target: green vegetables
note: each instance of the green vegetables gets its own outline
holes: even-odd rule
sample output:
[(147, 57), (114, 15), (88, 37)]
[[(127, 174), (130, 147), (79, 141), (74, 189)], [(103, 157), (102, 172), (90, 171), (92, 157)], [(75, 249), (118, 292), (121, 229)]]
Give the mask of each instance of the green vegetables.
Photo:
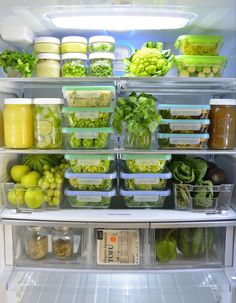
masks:
[(62, 67), (62, 76), (65, 77), (85, 77), (87, 73), (86, 67), (82, 61), (78, 60), (71, 60), (73, 61), (66, 62)]
[(163, 189), (166, 187), (167, 179), (158, 179), (151, 181), (150, 179), (150, 183), (147, 183), (144, 179), (142, 184), (142, 180), (130, 179), (125, 179), (125, 188), (128, 190), (158, 190)]
[(108, 42), (94, 42), (89, 44), (89, 51), (90, 53), (99, 52), (113, 52), (115, 51), (115, 47), (114, 43)]
[(143, 198), (142, 201), (138, 201), (136, 200), (136, 196), (132, 196), (130, 197), (124, 197), (125, 203), (127, 207), (132, 208), (154, 208), (154, 207), (158, 208), (162, 207), (166, 199), (166, 197), (164, 196), (159, 196), (157, 200), (156, 196), (150, 196), (147, 202), (147, 197), (145, 197), (145, 202)]
[(112, 60), (108, 59), (104, 59), (100, 58), (102, 59), (95, 59), (90, 62), (89, 71), (89, 76), (101, 77), (112, 76), (113, 74), (113, 65)]
[(79, 138), (76, 133), (71, 133), (73, 134), (69, 134), (69, 144), (71, 148), (105, 148), (107, 145), (108, 138), (108, 134), (106, 133), (99, 133), (96, 138)]
[(95, 113), (89, 112), (85, 113), (73, 112), (71, 111), (70, 113), (66, 113), (66, 115), (65, 115), (70, 126), (71, 127), (78, 127), (83, 128), (83, 127), (87, 128), (90, 127), (105, 127), (109, 125), (110, 117), (111, 117), (111, 113), (107, 112), (99, 112)]
[(83, 159), (82, 161), (75, 160), (77, 159), (75, 159), (69, 160), (69, 161), (72, 172), (77, 173), (105, 173), (109, 171), (110, 167), (110, 160), (99, 160), (99, 164), (98, 165), (93, 164), (93, 162), (94, 161), (90, 160), (90, 164), (82, 164), (83, 163)]
[(174, 236), (172, 235), (175, 230), (173, 229), (169, 230), (160, 230), (156, 242), (156, 259), (161, 263), (166, 263), (172, 260), (175, 260), (177, 256), (176, 250), (177, 244), (177, 242)]
[[(71, 207), (75, 207), (81, 208), (86, 207), (86, 208), (90, 207), (99, 208), (108, 208), (111, 202), (111, 197), (101, 197), (101, 199), (98, 203), (96, 200), (96, 196), (93, 203), (92, 199), (93, 201), (93, 197), (87, 196), (89, 197), (83, 196), (79, 197), (79, 195), (76, 197), (69, 197), (69, 203)], [(86, 200), (87, 197), (87, 202)]]
[(90, 179), (82, 178), (69, 178), (69, 182), (72, 187), (78, 190), (87, 190), (91, 191), (95, 190), (99, 191), (100, 190), (107, 191), (111, 190), (112, 186), (112, 179), (94, 179), (88, 178)]
[(127, 167), (130, 172), (137, 173), (146, 173), (148, 172), (153, 173), (162, 172), (165, 168), (166, 162), (168, 161), (164, 160), (160, 160), (156, 159), (158, 160), (150, 160), (148, 163), (148, 160), (144, 161), (140, 160), (126, 160), (125, 162)]

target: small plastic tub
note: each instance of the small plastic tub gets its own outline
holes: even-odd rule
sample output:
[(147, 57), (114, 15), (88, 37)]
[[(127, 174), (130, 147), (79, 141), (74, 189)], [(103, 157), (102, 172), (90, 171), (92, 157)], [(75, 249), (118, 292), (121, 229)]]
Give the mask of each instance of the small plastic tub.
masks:
[(65, 189), (64, 194), (67, 200), (70, 207), (75, 208), (108, 208), (110, 205), (112, 197), (116, 196), (116, 191), (114, 187), (111, 191), (74, 191), (67, 189)]
[(164, 191), (154, 191), (156, 190), (148, 191), (130, 191), (122, 189), (120, 189), (120, 193), (124, 198), (126, 206), (130, 208), (162, 208), (167, 197), (170, 196), (171, 192), (169, 189)]
[(58, 38), (52, 37), (39, 37), (34, 40), (34, 52), (37, 54), (45, 53), (58, 54), (59, 56), (60, 52), (60, 41)]
[(209, 138), (209, 134), (208, 133), (204, 134), (182, 134), (162, 133), (157, 133), (157, 138), (159, 145), (161, 149), (203, 149), (207, 147), (207, 143)]
[(227, 63), (227, 58), (223, 56), (175, 56), (175, 61), (178, 72), (179, 77), (193, 77), (206, 78), (220, 77), (222, 76), (223, 70)]
[(70, 128), (64, 127), (63, 129), (62, 127), (62, 132), (70, 148), (95, 149), (103, 149), (108, 148), (110, 135), (113, 133), (113, 129), (109, 127), (103, 128)]
[(86, 54), (87, 52), (87, 44), (88, 42), (86, 38), (85, 37), (77, 36), (68, 36), (61, 39), (61, 52), (62, 54), (69, 53), (79, 53)]
[(64, 97), (67, 101), (68, 105), (71, 107), (108, 107), (112, 104), (111, 103), (114, 98), (115, 91), (115, 87), (113, 86), (66, 86), (62, 88), (62, 92)]
[(114, 161), (116, 156), (107, 154), (101, 155), (97, 154), (95, 155), (75, 154), (65, 154), (65, 159), (69, 161), (72, 173), (107, 173), (110, 169), (112, 161)]
[(114, 53), (115, 51), (115, 39), (111, 36), (94, 36), (89, 39), (89, 51), (90, 53), (101, 52), (107, 52)]
[(89, 56), (89, 67), (88, 72), (89, 76), (96, 77), (108, 77), (113, 76), (113, 62), (115, 58), (113, 53), (103, 52), (97, 52), (95, 53), (91, 53)]
[(67, 120), (70, 127), (81, 127), (79, 128), (86, 127), (86, 128), (93, 127), (108, 127), (110, 123), (111, 118), (113, 111), (114, 111), (112, 107), (96, 108), (89, 108), (69, 107), (63, 107), (62, 112), (65, 116)]
[(180, 49), (183, 55), (197, 55), (214, 56), (219, 55), (219, 52), (224, 40), (223, 36), (219, 36), (197, 35), (182, 35), (177, 38), (177, 39), (175, 43), (175, 47), (176, 49)]
[(87, 191), (109, 191), (111, 190), (113, 185), (113, 181), (117, 178), (117, 172), (113, 169), (108, 173), (99, 173), (95, 174), (91, 173), (73, 173), (69, 168), (65, 173), (65, 178), (68, 179), (69, 184), (71, 185), (73, 189)]
[(210, 124), (210, 120), (208, 119), (198, 120), (178, 119), (162, 119), (159, 125), (160, 132), (165, 133), (182, 133), (186, 134), (199, 133), (206, 133)]
[(60, 64), (61, 56), (57, 54), (45, 53), (41, 53), (36, 56), (38, 60), (36, 66), (36, 77), (44, 77), (49, 78), (60, 77), (60, 73), (61, 69)]
[(182, 104), (159, 104), (158, 107), (159, 112), (163, 119), (204, 119), (208, 118), (208, 117), (211, 107), (210, 105), (202, 105)]
[(61, 56), (62, 62), (62, 67), (61, 69), (62, 77), (86, 77), (87, 73), (87, 68), (86, 64), (87, 60), (87, 55), (82, 53), (66, 53)]

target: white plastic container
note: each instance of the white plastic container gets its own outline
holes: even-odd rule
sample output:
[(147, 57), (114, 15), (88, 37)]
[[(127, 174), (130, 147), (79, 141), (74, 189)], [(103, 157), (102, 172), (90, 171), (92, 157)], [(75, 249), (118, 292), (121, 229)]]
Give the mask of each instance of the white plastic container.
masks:
[(34, 50), (36, 54), (47, 53), (56, 54), (60, 54), (60, 41), (58, 38), (52, 37), (39, 37), (34, 40)]
[(86, 38), (85, 37), (77, 36), (68, 36), (61, 39), (61, 52), (62, 54), (69, 53), (81, 53), (86, 54), (87, 52), (87, 44), (88, 42)]

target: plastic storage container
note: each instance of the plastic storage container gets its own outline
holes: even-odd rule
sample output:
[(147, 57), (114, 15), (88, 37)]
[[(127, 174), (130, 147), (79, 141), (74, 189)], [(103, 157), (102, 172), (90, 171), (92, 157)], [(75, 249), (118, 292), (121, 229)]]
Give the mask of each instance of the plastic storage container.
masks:
[(208, 133), (204, 134), (182, 134), (158, 133), (157, 136), (158, 142), (161, 149), (173, 149), (171, 148), (178, 149), (203, 149), (207, 147), (207, 143), (209, 138), (209, 134)]
[(61, 106), (64, 102), (64, 100), (59, 98), (36, 98), (33, 100), (34, 106), (34, 132), (35, 144), (37, 148), (43, 148), (47, 149), (54, 148), (60, 148), (62, 144), (62, 135), (61, 130), (62, 126), (61, 111)]
[(72, 173), (107, 173), (110, 169), (111, 165), (111, 161), (115, 161), (115, 157), (116, 156), (107, 154), (101, 155), (98, 154), (94, 155), (74, 154), (65, 154), (65, 159), (69, 161)]
[(47, 256), (48, 250), (48, 241), (47, 232), (45, 228), (41, 227), (33, 226), (35, 227), (27, 227), (25, 233), (24, 238), (24, 242), (25, 252), (27, 256), (33, 260), (38, 260), (42, 259)]
[(36, 56), (38, 60), (37, 64), (36, 65), (36, 77), (50, 77), (48, 78), (60, 77), (60, 59), (61, 59), (60, 55), (47, 53), (41, 53)]
[(62, 67), (61, 69), (62, 77), (85, 77), (87, 74), (87, 66), (86, 68), (87, 55), (82, 53), (66, 53), (61, 56), (62, 62)]
[(39, 37), (34, 40), (34, 52), (37, 54), (45, 53), (58, 54), (59, 56), (60, 52), (60, 41), (58, 38), (52, 37)]
[(142, 136), (128, 132), (127, 128), (125, 131), (124, 138), (124, 147), (128, 149), (150, 149), (152, 145), (152, 133), (149, 131), (144, 132), (146, 133), (142, 133)]
[(110, 191), (74, 191), (67, 189), (65, 189), (64, 193), (70, 207), (77, 208), (107, 208), (110, 206), (111, 200), (116, 194), (116, 190), (114, 188)]
[(85, 37), (77, 36), (68, 36), (61, 39), (61, 52), (62, 54), (69, 53), (79, 53), (86, 54), (87, 52), (87, 44), (88, 42), (86, 38)]
[(223, 72), (224, 67), (225, 67), (227, 62), (227, 58), (223, 56), (176, 56), (175, 58), (176, 66), (178, 71), (178, 75), (182, 77), (198, 77), (202, 78), (209, 77), (221, 77)]
[(183, 55), (197, 55), (214, 56), (219, 55), (219, 52), (221, 47), (223, 43), (223, 36), (218, 36), (198, 35), (183, 35), (178, 37), (175, 43), (175, 48), (180, 49)]
[(167, 197), (170, 196), (171, 192), (170, 190), (160, 191), (153, 190), (151, 191), (141, 191), (143, 190), (135, 191), (130, 191), (122, 189), (120, 189), (120, 193), (124, 198), (126, 206), (130, 208), (162, 208)]
[(159, 104), (158, 107), (159, 112), (163, 119), (204, 119), (208, 118), (209, 113), (210, 109), (210, 105), (202, 105), (182, 104)]
[(206, 133), (210, 124), (210, 120), (208, 119), (198, 120), (178, 119), (163, 119), (160, 121), (159, 128), (160, 132), (165, 133), (183, 133), (187, 134), (196, 133)]
[(113, 53), (101, 52), (97, 52), (89, 55), (89, 71), (88, 69), (89, 76), (100, 77), (106, 77), (113, 76), (113, 62), (115, 58)]
[(8, 148), (17, 148), (21, 149), (28, 148), (32, 148), (34, 140), (33, 139), (33, 112), (32, 99), (24, 98), (8, 98), (4, 100), (4, 105), (3, 118), (4, 130), (5, 146)]
[(89, 108), (69, 107), (63, 107), (62, 112), (65, 116), (68, 123), (70, 127), (88, 127), (86, 128), (93, 127), (105, 127), (109, 126), (111, 119), (112, 114), (114, 110), (113, 109), (112, 107), (98, 108)]
[(115, 91), (115, 87), (113, 86), (66, 86), (62, 88), (63, 95), (65, 99), (66, 99), (69, 106), (74, 107), (108, 107), (112, 104), (111, 103), (114, 98)]
[(89, 51), (90, 53), (101, 52), (107, 52), (114, 53), (115, 51), (115, 39), (111, 36), (94, 36), (89, 38)]
[(105, 128), (68, 128), (64, 127), (63, 129), (62, 127), (62, 133), (63, 133), (68, 144), (70, 148), (96, 149), (104, 149), (108, 147), (109, 143), (110, 136), (113, 132), (113, 129), (109, 127)]
[(69, 259), (71, 258), (73, 254), (74, 240), (73, 232), (71, 228), (65, 227), (57, 227), (52, 230), (52, 255), (58, 259), (63, 260)]

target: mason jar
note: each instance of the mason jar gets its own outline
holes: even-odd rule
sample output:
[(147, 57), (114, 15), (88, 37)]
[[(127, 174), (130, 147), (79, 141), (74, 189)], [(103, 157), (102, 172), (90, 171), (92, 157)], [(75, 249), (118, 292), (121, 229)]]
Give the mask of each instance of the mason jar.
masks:
[(37, 55), (36, 56), (38, 60), (38, 61), (36, 65), (36, 77), (50, 77), (48, 78), (60, 77), (60, 55), (56, 54), (46, 53), (42, 53)]
[(52, 253), (56, 258), (64, 260), (64, 259), (68, 259), (72, 256), (73, 252), (73, 246), (74, 241), (73, 236), (73, 232), (71, 228), (65, 227), (55, 227), (52, 232)]
[(47, 256), (48, 250), (48, 239), (47, 232), (45, 228), (41, 227), (33, 226), (35, 227), (28, 227), (26, 228), (24, 240), (25, 252), (30, 259), (34, 260), (38, 260), (43, 258)]
[(82, 53), (67, 53), (62, 55), (62, 77), (85, 77), (87, 74), (86, 64), (87, 60), (87, 55)]
[(103, 52), (99, 52), (97, 53), (93, 53), (89, 55), (89, 76), (102, 77), (113, 76), (113, 68), (114, 54), (110, 53)]

